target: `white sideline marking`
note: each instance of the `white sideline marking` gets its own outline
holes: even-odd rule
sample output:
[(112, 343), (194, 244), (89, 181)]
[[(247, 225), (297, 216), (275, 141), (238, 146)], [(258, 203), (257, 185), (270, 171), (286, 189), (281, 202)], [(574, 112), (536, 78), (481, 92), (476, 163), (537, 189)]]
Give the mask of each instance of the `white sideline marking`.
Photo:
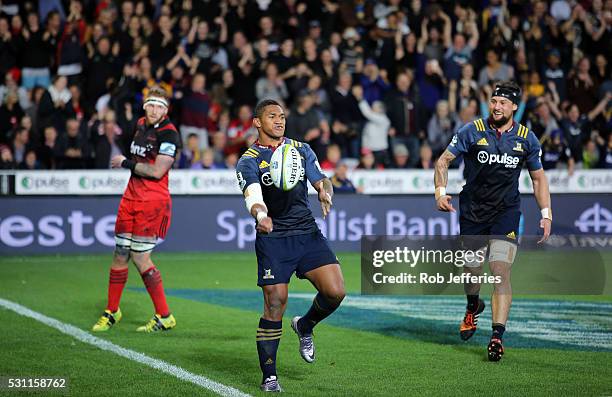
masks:
[(161, 371), (180, 379), (191, 383), (214, 392), (222, 396), (235, 397), (250, 397), (250, 395), (233, 388), (214, 381), (203, 376), (192, 373), (182, 368), (159, 359), (152, 358), (146, 355), (120, 346), (100, 338), (94, 336), (76, 327), (39, 313), (19, 304), (0, 298), (0, 307), (3, 307), (25, 317), (29, 317), (76, 339), (82, 342), (96, 347), (102, 350), (109, 351), (118, 355), (147, 366)]

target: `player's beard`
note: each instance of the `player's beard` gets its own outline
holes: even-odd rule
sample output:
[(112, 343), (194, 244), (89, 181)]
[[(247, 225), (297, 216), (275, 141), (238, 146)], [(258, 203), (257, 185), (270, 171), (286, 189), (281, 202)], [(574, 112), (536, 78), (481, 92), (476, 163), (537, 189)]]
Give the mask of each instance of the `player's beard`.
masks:
[(490, 124), (494, 126), (497, 130), (498, 129), (502, 127), (508, 123), (512, 116), (511, 114), (509, 117), (503, 116), (499, 119), (496, 120), (493, 115), (492, 113), (489, 119), (490, 123)]
[(148, 124), (151, 125), (155, 125), (161, 122), (164, 116), (160, 116), (156, 119), (151, 122), (152, 117), (147, 116), (146, 119)]

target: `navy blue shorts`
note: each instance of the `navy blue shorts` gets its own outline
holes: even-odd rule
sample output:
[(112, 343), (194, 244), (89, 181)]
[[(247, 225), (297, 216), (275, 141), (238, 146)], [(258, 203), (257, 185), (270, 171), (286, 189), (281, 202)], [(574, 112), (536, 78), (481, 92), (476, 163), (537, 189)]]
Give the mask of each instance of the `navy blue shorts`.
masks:
[(469, 221), (460, 217), (460, 235), (463, 236), (462, 240), (467, 249), (477, 249), (488, 245), (488, 241), (492, 238), (505, 240), (518, 245), (519, 227), (521, 213), (519, 209), (512, 209), (504, 212), (497, 216), (493, 221), (485, 223), (477, 223)]
[(302, 234), (283, 237), (256, 237), (255, 248), (258, 265), (258, 286), (278, 284), (288, 284), (294, 271), (298, 278), (304, 278), (306, 273), (312, 270), (325, 265), (339, 263), (338, 259), (330, 247), (326, 238), (325, 238), (319, 230), (308, 234)]

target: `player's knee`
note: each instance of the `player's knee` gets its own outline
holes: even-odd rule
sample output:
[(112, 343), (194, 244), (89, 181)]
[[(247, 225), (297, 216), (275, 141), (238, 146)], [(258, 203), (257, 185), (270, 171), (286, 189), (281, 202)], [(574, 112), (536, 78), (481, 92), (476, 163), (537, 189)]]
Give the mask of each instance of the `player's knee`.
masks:
[(324, 292), (325, 299), (331, 304), (335, 306), (338, 306), (342, 302), (346, 295), (346, 293), (345, 289), (343, 285), (337, 285), (339, 286), (335, 286), (328, 290)]
[(129, 248), (124, 247), (120, 246), (116, 246), (115, 249), (113, 257), (113, 267), (118, 268), (120, 268), (127, 267), (129, 262), (130, 256), (130, 252)]
[(277, 295), (273, 296), (270, 296), (268, 300), (267, 301), (267, 306), (269, 310), (274, 311), (278, 311), (282, 310), (285, 306), (287, 302), (287, 298)]
[(266, 294), (265, 305), (265, 310), (269, 313), (274, 316), (282, 315), (286, 306), (287, 300), (287, 296), (279, 293), (273, 292)]
[(507, 285), (510, 283), (511, 265), (507, 263), (501, 262), (491, 262), (490, 264), (491, 274), (499, 279), (500, 283), (495, 283), (494, 287), (505, 285)]
[(132, 259), (134, 263), (141, 273), (151, 267), (153, 264), (150, 258), (150, 253), (136, 253), (132, 252)]

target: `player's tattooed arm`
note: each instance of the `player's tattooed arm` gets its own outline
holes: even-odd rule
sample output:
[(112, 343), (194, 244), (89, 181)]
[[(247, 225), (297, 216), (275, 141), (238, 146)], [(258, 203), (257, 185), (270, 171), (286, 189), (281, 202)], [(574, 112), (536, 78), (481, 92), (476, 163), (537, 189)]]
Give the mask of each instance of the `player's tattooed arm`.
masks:
[(549, 189), (549, 185), (544, 170), (541, 168), (534, 171), (529, 171), (532, 180), (535, 198), (538, 205), (542, 212), (542, 217), (540, 221), (540, 226), (543, 230), (543, 237), (537, 242), (540, 243), (546, 241), (550, 235), (552, 219), (551, 200)]
[(445, 150), (437, 161), (435, 165), (434, 183), (435, 187), (446, 187), (448, 182), (448, 170), (451, 163), (455, 158), (455, 156), (449, 150)]
[(324, 220), (331, 210), (333, 194), (333, 186), (329, 178), (324, 178), (314, 184), (315, 189), (318, 191), (318, 197), (321, 204)]
[(125, 156), (121, 155), (114, 156), (111, 162), (112, 168), (129, 168), (136, 174), (140, 176), (156, 179), (161, 179), (168, 171), (171, 167), (174, 161), (173, 157), (166, 155), (158, 154), (153, 164), (143, 163), (127, 164), (131, 166), (127, 167), (126, 166), (123, 161), (132, 162), (132, 160), (127, 160)]
[(453, 212), (455, 211), (451, 203), (451, 197), (446, 192), (446, 188), (448, 181), (448, 170), (451, 163), (456, 157), (447, 148), (436, 162), (434, 176), (434, 184), (436, 191), (435, 193), (436, 203), (438, 210), (448, 212)]

